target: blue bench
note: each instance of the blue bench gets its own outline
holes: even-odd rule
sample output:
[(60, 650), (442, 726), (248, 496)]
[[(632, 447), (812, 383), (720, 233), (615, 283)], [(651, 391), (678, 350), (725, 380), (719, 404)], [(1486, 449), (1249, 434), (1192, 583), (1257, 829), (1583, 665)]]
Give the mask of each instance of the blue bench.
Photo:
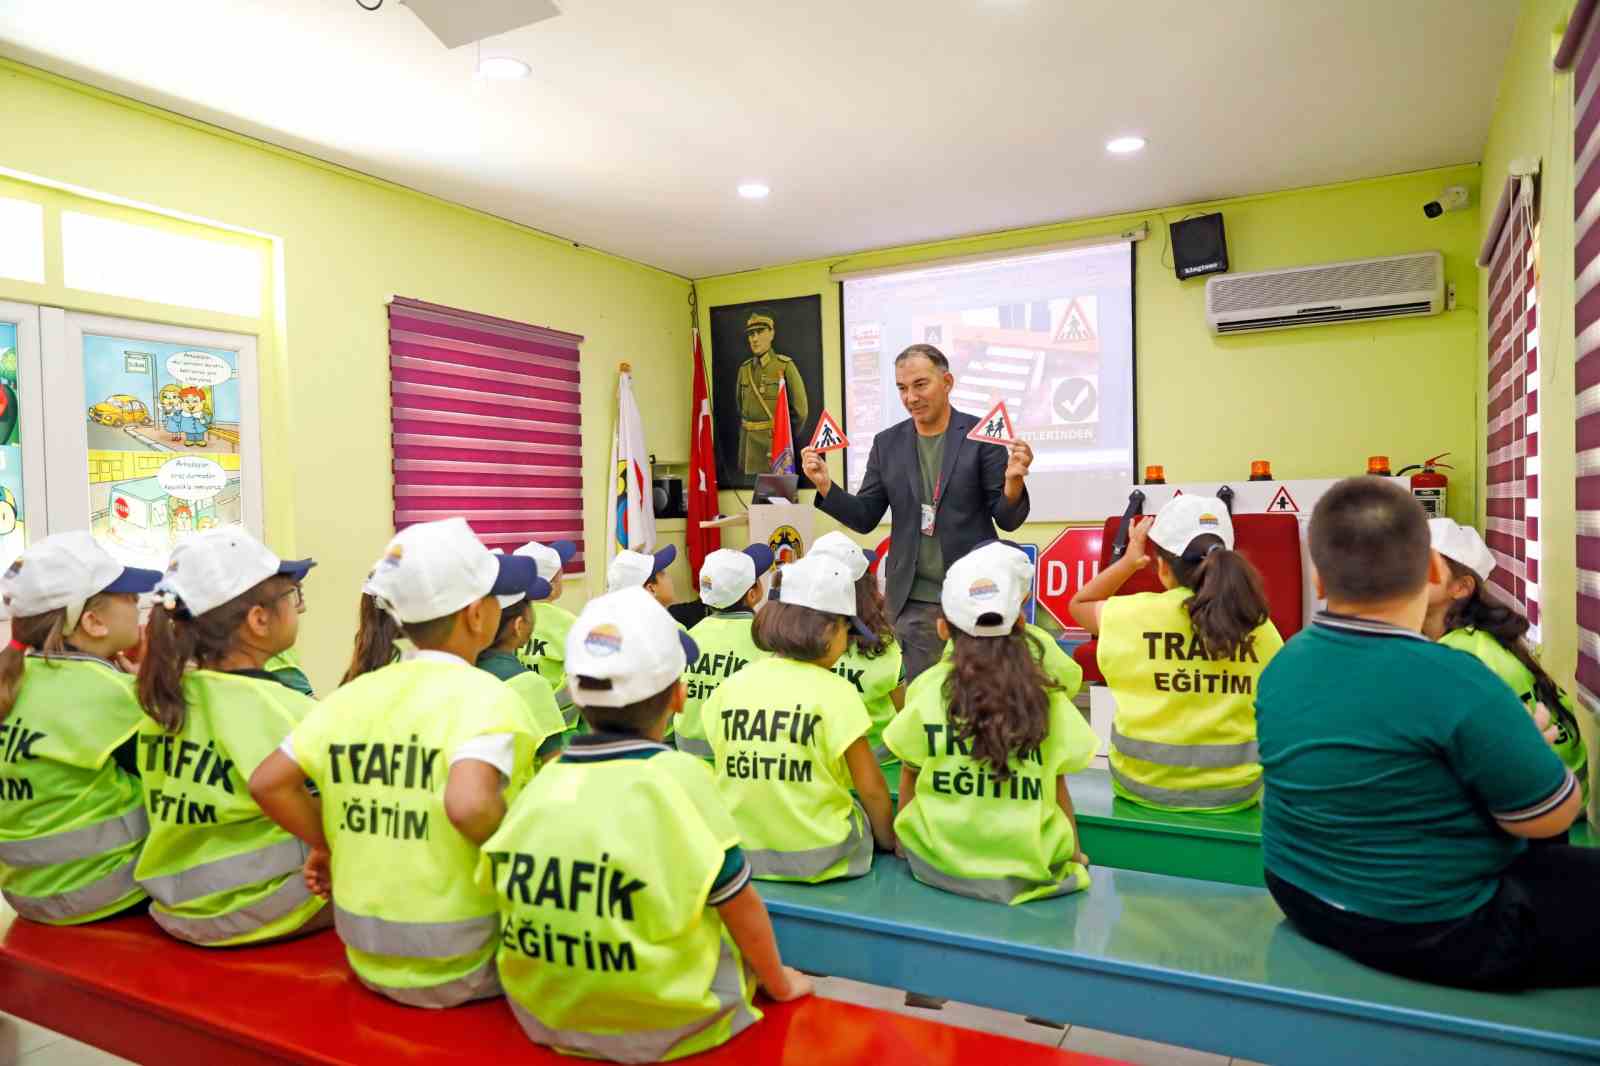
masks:
[(762, 882), (786, 963), (814, 971), (1286, 1066), (1367, 1066), (1471, 1063), (1475, 1066), (1592, 1062), (1600, 1058), (1600, 992), (1590, 988), (1501, 995), (1440, 988), (1378, 973), (1308, 941), (1290, 929), (1265, 889), (1096, 867), (1091, 890), (1011, 908), (960, 897), (916, 883), (902, 861), (880, 855), (868, 877), (815, 886)]

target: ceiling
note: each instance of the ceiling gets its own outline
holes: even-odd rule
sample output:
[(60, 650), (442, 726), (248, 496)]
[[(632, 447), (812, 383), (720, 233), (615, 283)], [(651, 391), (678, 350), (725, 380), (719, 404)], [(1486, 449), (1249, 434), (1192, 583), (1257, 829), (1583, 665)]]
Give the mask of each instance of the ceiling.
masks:
[[(1479, 160), (1519, 5), (1505, 0), (797, 0), (562, 0), (563, 15), (492, 39), (486, 50), (524, 59), (534, 71), (524, 82), (478, 82), (473, 45), (450, 51), (398, 0), (369, 15), (352, 0), (165, 0), (161, 4), (70, 0), (5, 0), (0, 6), (1, 54), (692, 278), (852, 251)], [(1104, 142), (1127, 132), (1147, 137), (1148, 148), (1131, 158), (1107, 155)], [(740, 200), (734, 188), (751, 179), (772, 186), (767, 201)]]

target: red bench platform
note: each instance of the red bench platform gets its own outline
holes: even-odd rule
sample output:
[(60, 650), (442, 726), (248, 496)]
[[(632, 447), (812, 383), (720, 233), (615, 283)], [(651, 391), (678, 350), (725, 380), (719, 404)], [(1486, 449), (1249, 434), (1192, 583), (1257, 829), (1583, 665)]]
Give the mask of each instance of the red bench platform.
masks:
[[(185, 1066), (253, 1066), (289, 1062), (322, 1066), (497, 1063), (570, 1064), (584, 1060), (563, 1056), (528, 1042), (503, 1001), (491, 1001), (439, 1012), (399, 1006), (363, 988), (347, 968), (341, 944), (331, 931), (273, 946), (236, 949), (202, 949), (175, 942), (142, 916), (74, 928), (53, 928), (15, 919), (0, 922), (0, 1009), (137, 1062)], [(1088, 1066), (1112, 1061), (814, 996), (789, 1004), (762, 1003), (765, 1019), (724, 1046), (686, 1061), (707, 1066), (753, 1066), (760, 1063), (829, 1066), (935, 1066), (962, 1063), (991, 1063), (1012, 1066)]]

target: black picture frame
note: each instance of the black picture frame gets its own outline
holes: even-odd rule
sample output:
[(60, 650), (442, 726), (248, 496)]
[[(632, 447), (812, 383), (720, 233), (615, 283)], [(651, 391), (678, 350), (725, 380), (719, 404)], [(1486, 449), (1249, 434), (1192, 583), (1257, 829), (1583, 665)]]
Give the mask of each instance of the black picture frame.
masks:
[[(798, 472), (800, 452), (810, 440), (823, 409), (824, 389), (821, 293), (803, 296), (726, 305), (710, 308), (711, 355), (710, 376), (714, 446), (718, 484), (721, 489), (753, 489), (757, 475), (770, 472), (762, 439), (770, 446), (770, 435), (745, 430), (746, 418), (740, 407), (739, 378), (745, 363), (756, 358), (752, 338), (746, 335), (752, 316), (773, 320), (770, 351), (791, 361), (806, 394), (803, 418), (795, 396), (791, 395), (791, 429)], [(752, 405), (756, 423), (762, 421), (760, 407)]]

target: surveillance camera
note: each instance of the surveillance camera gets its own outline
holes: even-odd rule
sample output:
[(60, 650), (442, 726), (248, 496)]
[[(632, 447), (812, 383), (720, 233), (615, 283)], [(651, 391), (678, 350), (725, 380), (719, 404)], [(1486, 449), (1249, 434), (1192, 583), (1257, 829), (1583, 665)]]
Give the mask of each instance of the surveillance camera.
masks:
[(1468, 190), (1463, 186), (1452, 186), (1445, 189), (1439, 198), (1424, 204), (1423, 209), (1425, 216), (1430, 219), (1437, 218), (1445, 212), (1465, 209), (1469, 205), (1470, 197)]

